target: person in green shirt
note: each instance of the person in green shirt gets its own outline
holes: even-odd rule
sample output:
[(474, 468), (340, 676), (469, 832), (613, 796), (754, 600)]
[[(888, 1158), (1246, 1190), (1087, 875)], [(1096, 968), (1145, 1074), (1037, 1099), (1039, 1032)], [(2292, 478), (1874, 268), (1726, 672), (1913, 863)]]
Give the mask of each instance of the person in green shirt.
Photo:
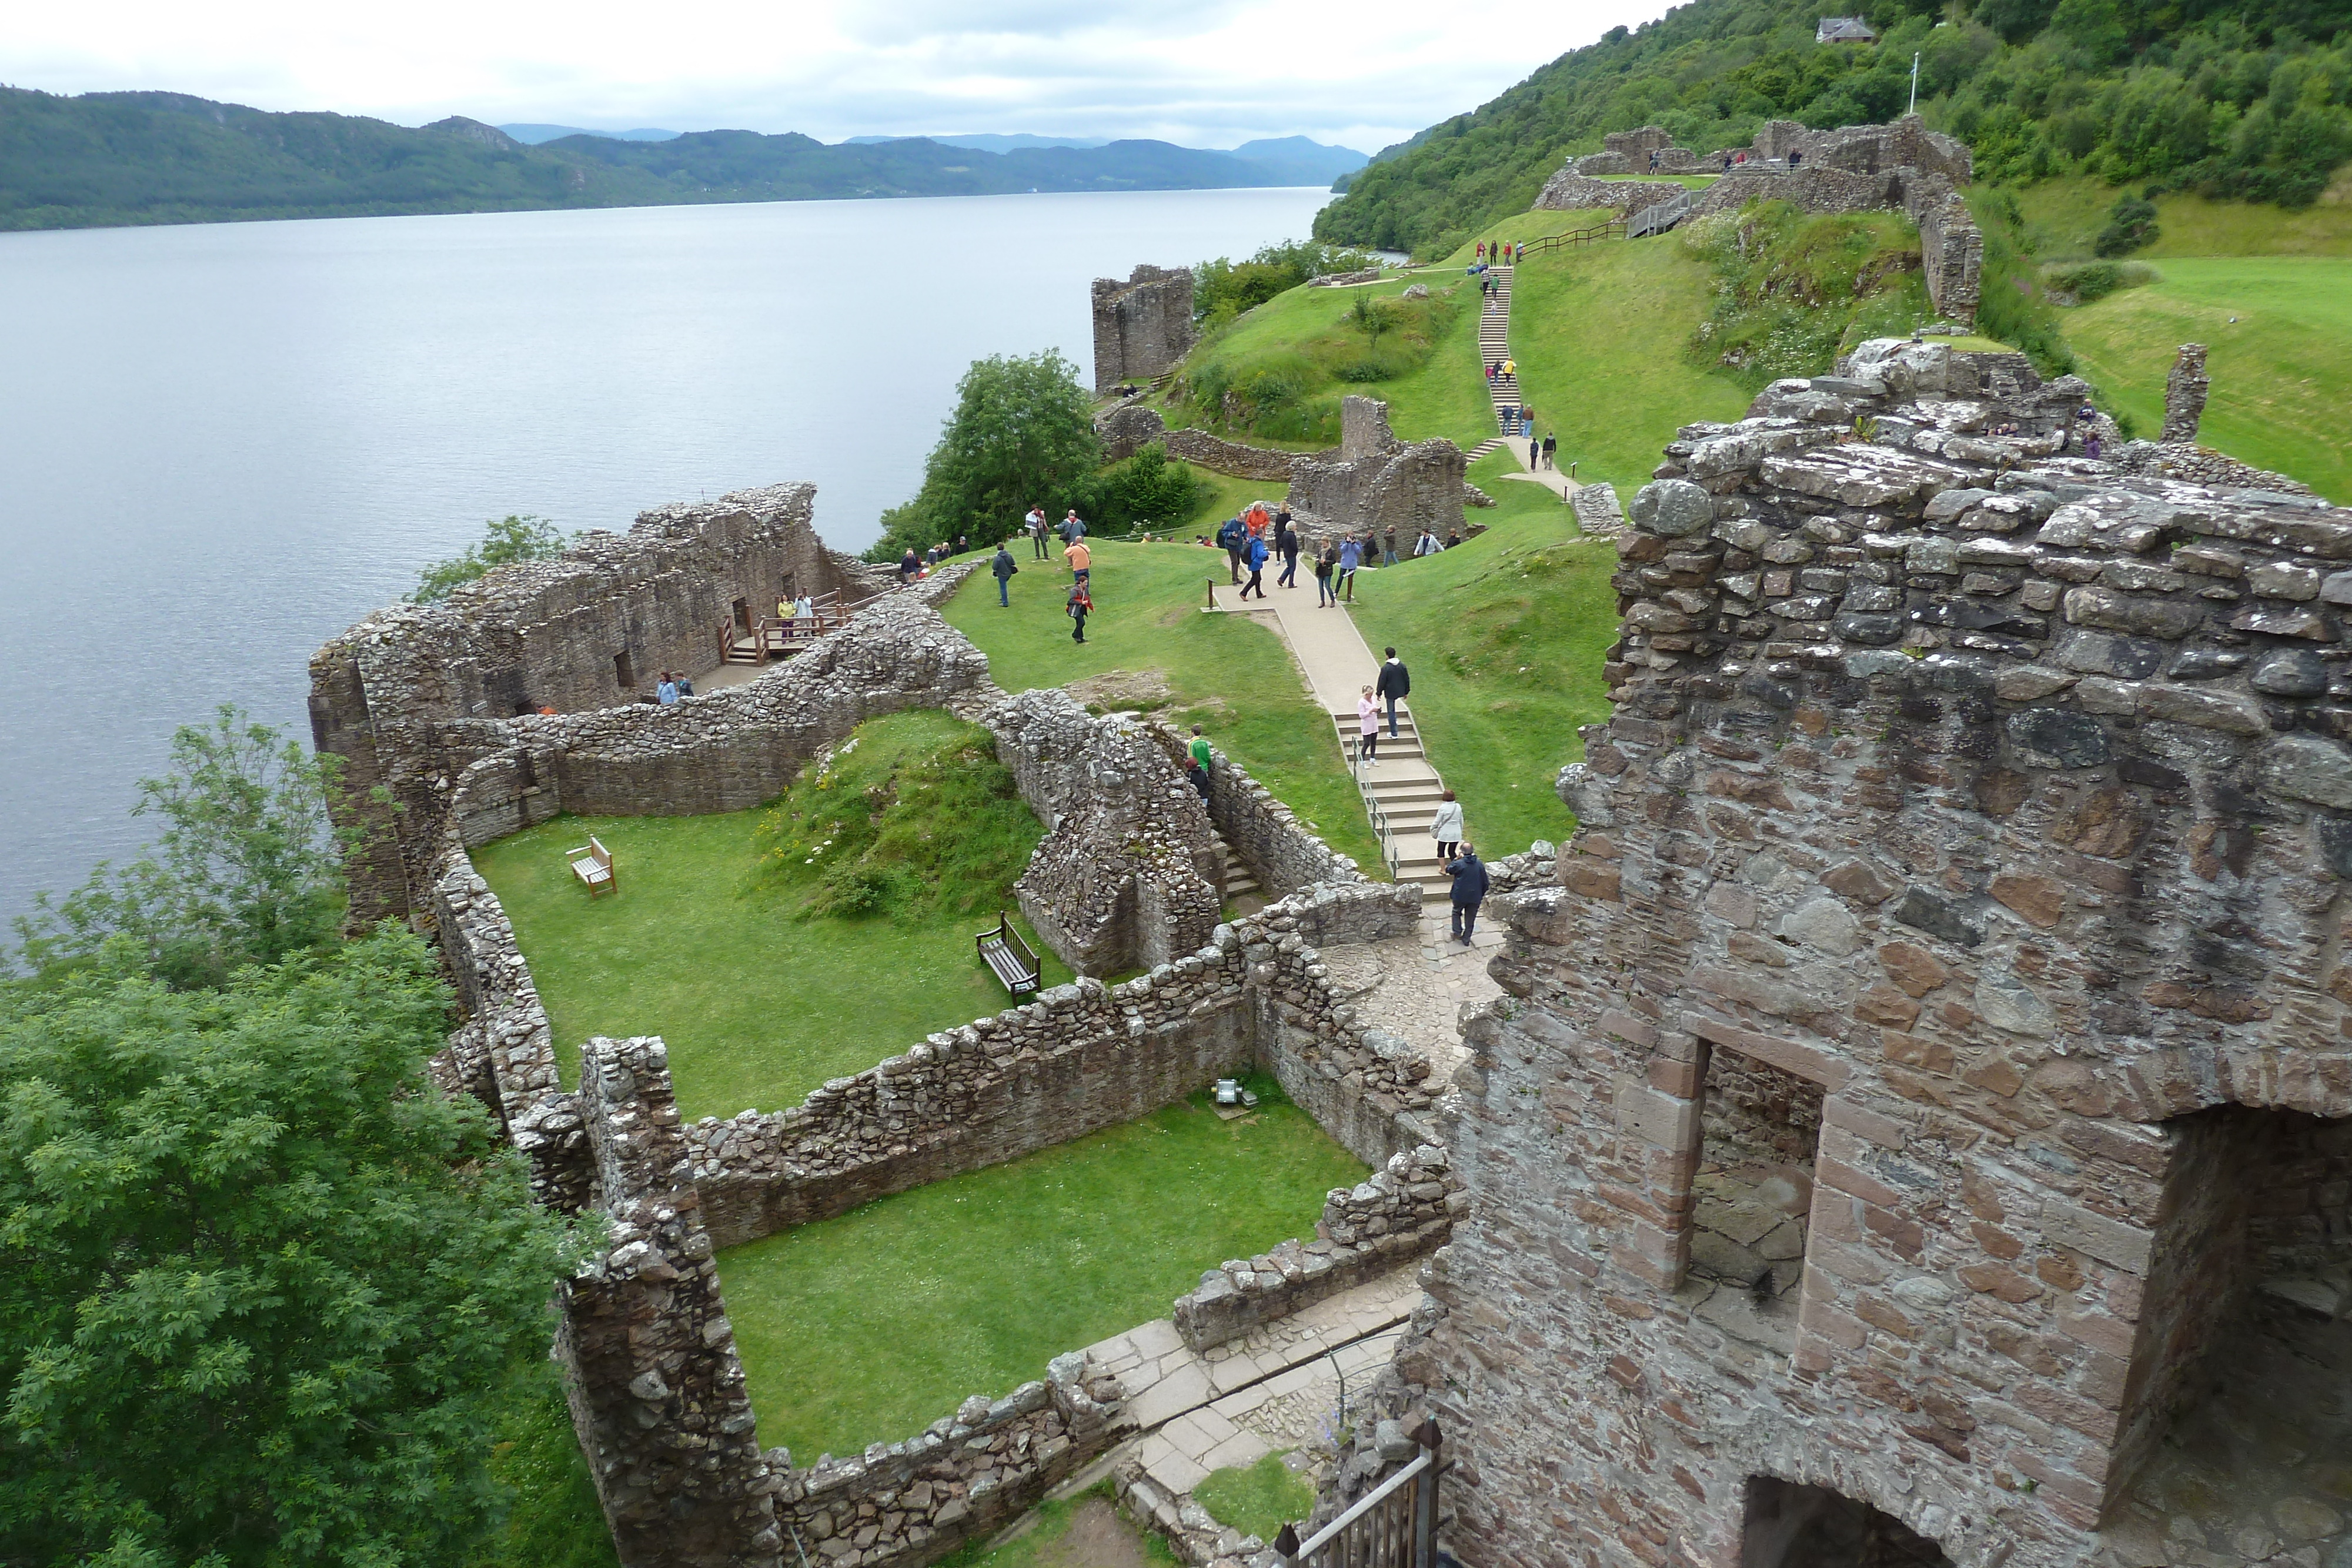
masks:
[(1192, 737), (1189, 747), (1189, 752), (1196, 766), (1207, 774), (1212, 768), (1213, 750), (1211, 745), (1205, 738), (1201, 726), (1195, 724), (1192, 727)]

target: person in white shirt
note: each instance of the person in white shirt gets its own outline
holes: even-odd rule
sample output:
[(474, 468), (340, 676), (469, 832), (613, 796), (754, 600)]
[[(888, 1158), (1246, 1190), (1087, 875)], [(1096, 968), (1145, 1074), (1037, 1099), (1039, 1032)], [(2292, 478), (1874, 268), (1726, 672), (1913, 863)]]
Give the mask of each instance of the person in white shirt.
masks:
[(1024, 519), (1025, 528), (1033, 540), (1035, 559), (1049, 559), (1047, 542), (1048, 533), (1046, 516), (1040, 506), (1034, 505)]
[(1436, 843), (1438, 858), (1441, 865), (1452, 861), (1464, 835), (1464, 810), (1456, 800), (1454, 791), (1447, 789), (1444, 793), (1429, 830)]

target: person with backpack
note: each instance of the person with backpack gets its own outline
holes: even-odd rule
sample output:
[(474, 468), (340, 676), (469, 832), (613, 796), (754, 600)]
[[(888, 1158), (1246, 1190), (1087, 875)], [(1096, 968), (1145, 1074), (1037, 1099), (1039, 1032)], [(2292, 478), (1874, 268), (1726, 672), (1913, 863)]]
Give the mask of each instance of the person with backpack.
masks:
[(1460, 843), (1457, 856), (1443, 867), (1451, 879), (1449, 894), (1452, 907), (1451, 932), (1465, 947), (1471, 946), (1477, 912), (1490, 886), (1490, 876), (1471, 844)]
[(992, 561), (992, 570), (999, 587), (1001, 606), (1009, 608), (1009, 579), (1019, 570), (1009, 548), (1008, 540), (1002, 542)]
[(1246, 531), (1238, 517), (1225, 519), (1217, 531), (1214, 541), (1228, 554), (1230, 580), (1237, 584), (1240, 580), (1241, 557)]
[(1265, 597), (1262, 583), (1262, 571), (1269, 552), (1263, 538), (1250, 537), (1244, 551), (1244, 559), (1249, 570), (1248, 581), (1243, 586), (1239, 597), (1245, 600), (1254, 592), (1263, 601)]
[(1059, 527), (1060, 535), (1066, 545), (1084, 537), (1087, 531), (1087, 525), (1077, 517), (1075, 508), (1071, 508)]
[(1386, 702), (1390, 737), (1394, 738), (1398, 736), (1397, 716), (1397, 703), (1409, 695), (1410, 680), (1406, 666), (1398, 656), (1396, 647), (1391, 646), (1385, 649), (1385, 661), (1378, 675), (1375, 690)]
[(1093, 608), (1086, 581), (1082, 579), (1074, 582), (1066, 601), (1066, 613), (1074, 621), (1073, 642), (1082, 645), (1086, 641), (1084, 634), (1087, 617)]

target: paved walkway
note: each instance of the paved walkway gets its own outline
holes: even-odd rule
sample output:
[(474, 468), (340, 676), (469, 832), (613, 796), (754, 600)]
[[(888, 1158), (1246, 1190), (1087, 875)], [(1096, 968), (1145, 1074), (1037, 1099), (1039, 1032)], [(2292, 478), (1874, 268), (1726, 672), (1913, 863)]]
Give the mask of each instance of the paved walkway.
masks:
[(1468, 1055), (1459, 1029), (1465, 1008), (1484, 1003), (1502, 994), (1499, 985), (1486, 973), (1487, 963), (1503, 944), (1502, 926), (1489, 921), (1466, 949), (1449, 936), (1450, 906), (1440, 902), (1426, 904), (1419, 930), (1412, 936), (1375, 943), (1328, 946), (1318, 949), (1338, 998), (1356, 1007), (1358, 1015), (1420, 1047), (1433, 1063), (1434, 1082), (1448, 1081)]
[(1251, 1464), (1268, 1452), (1293, 1448), (1317, 1437), (1336, 1410), (1343, 1377), (1350, 1388), (1366, 1387), (1392, 1354), (1397, 1333), (1421, 1300), (1416, 1261), (1391, 1274), (1326, 1300), (1201, 1355), (1186, 1348), (1169, 1320), (1157, 1320), (1087, 1348), (1089, 1360), (1121, 1381), (1127, 1395), (1127, 1414), (1140, 1428), (1135, 1449), (1150, 1478), (1173, 1496), (1187, 1494), (1214, 1469)]

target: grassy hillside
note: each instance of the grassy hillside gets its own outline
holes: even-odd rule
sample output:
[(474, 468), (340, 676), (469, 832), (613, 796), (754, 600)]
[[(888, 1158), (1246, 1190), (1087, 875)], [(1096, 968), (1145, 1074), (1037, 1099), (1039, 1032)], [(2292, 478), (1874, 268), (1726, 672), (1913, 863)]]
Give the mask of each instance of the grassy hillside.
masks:
[(272, 218), (1030, 191), (1222, 188), (1284, 183), (1277, 167), (1154, 141), (1124, 141), (1090, 149), (1027, 149), (1002, 155), (919, 140), (830, 147), (804, 135), (719, 131), (641, 143), (581, 134), (527, 147), (490, 126), (457, 118), (418, 129), (333, 113), (273, 113), (166, 92), (94, 93), (73, 98), (0, 87), (0, 230)]
[(1977, 147), (1980, 178), (2022, 182), (2069, 174), (2307, 206), (2352, 152), (2352, 57), (2341, 37), (2352, 16), (2338, 0), (1963, 0), (1949, 8), (1930, 0), (1892, 0), (1869, 14), (1884, 36), (1875, 47), (1815, 44), (1820, 7), (1787, 0), (1695, 0), (1637, 29), (1614, 28), (1595, 45), (1566, 54), (1484, 106), (1429, 129), (1351, 177), (1345, 195), (1318, 215), (1317, 237), (1438, 255), (1501, 216), (1524, 209), (1567, 154), (1599, 150), (1603, 132), (1659, 122), (1694, 151), (1746, 143), (1765, 119), (1792, 118), (1816, 127), (1891, 120), (1906, 110), (1914, 51), (1919, 56), (1919, 112)]
[(2179, 342), (2207, 343), (2211, 389), (2199, 439), (2240, 459), (2300, 479), (2340, 505), (2352, 503), (2352, 258), (2289, 256), (2167, 259), (2157, 263), (2158, 280), (2064, 313), (2062, 326), (2084, 371), (2150, 436), (2161, 423), (2165, 379)]
[[(2191, 191), (2157, 193), (2158, 237), (2132, 255), (2151, 261), (2171, 256), (2352, 256), (2352, 167), (2339, 172), (2314, 205), (2299, 210), (2214, 199)], [(2077, 176), (2037, 182), (2016, 192), (2033, 256), (2048, 262), (2092, 256), (2095, 238), (2107, 220), (2117, 193), (2100, 180)]]

